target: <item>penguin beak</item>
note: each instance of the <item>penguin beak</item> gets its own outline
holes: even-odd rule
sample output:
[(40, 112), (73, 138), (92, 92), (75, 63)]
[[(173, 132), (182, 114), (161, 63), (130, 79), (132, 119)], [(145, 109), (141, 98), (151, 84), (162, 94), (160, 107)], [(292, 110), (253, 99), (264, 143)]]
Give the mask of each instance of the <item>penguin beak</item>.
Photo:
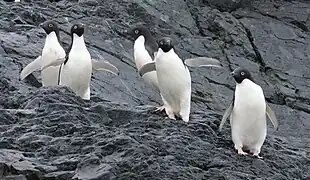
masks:
[(234, 76), (234, 72), (231, 72), (230, 75), (233, 76)]
[(43, 27), (43, 23), (41, 23), (40, 22), (39, 27)]

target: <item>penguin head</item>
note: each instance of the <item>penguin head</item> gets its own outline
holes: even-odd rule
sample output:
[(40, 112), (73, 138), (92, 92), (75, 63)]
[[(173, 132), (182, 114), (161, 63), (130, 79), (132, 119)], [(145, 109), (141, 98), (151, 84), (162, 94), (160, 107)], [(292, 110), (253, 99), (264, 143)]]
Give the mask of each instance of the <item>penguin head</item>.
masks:
[(245, 79), (248, 79), (252, 81), (253, 81), (253, 79), (250, 72), (247, 69), (243, 68), (236, 68), (232, 73), (231, 71), (231, 75), (234, 77), (235, 81), (239, 84), (243, 82), (242, 81)]
[(75, 34), (79, 36), (80, 38), (84, 33), (84, 24), (80, 23), (76, 23), (78, 24), (74, 24), (71, 28), (71, 35)]
[(46, 33), (46, 34), (50, 34), (51, 32), (55, 32), (57, 35), (59, 31), (58, 25), (55, 21), (51, 20), (47, 21), (46, 21), (40, 24), (39, 26), (43, 28)]
[(163, 37), (157, 40), (158, 46), (160, 48), (166, 53), (170, 51), (170, 50), (174, 48), (174, 44), (172, 39), (168, 37)]
[(137, 25), (131, 28), (127, 31), (127, 34), (135, 40), (142, 35), (147, 39), (149, 37), (151, 37), (151, 33), (150, 33), (149, 29), (142, 25)]

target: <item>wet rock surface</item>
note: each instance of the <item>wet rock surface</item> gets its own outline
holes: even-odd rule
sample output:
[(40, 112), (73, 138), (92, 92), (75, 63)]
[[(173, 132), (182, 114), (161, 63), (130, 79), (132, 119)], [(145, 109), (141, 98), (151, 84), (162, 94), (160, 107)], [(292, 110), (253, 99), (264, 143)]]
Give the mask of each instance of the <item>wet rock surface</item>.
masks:
[[(92, 180), (105, 179), (310, 179), (310, 95), (309, 90), (310, 78), (309, 53), (310, 3), (306, 1), (287, 1), (283, 0), (271, 1), (233, 1), (227, 0), (183, 1), (97, 0), (69, 1), (27, 0), (17, 3), (0, 0), (0, 87), (1, 91), (0, 100), (0, 179), (15, 180), (33, 180), (42, 179), (55, 180), (78, 179)], [(145, 23), (157, 38), (163, 36), (170, 36), (177, 40), (176, 52), (183, 58), (199, 56), (207, 56), (219, 59), (224, 64), (224, 69), (208, 68), (191, 68), (192, 84), (192, 103), (190, 123), (166, 119), (164, 113), (154, 113), (155, 107), (161, 104), (160, 96), (146, 85), (138, 75), (133, 60), (133, 43), (123, 36), (124, 31), (132, 24)], [(85, 40), (92, 56), (96, 58), (106, 58), (121, 71), (119, 78), (108, 73), (94, 72), (91, 83), (91, 101), (82, 101), (67, 87), (41, 87), (39, 72), (35, 72), (24, 81), (19, 80), (19, 71), (41, 53), (44, 43), (45, 34), (37, 25), (48, 19), (54, 19), (59, 23), (61, 30), (61, 39), (64, 47), (68, 48), (70, 38), (68, 33), (72, 23), (81, 22), (89, 26)], [(248, 68), (252, 73), (257, 83), (263, 87), (266, 98), (275, 112), (279, 121), (279, 131), (274, 131), (269, 121), (268, 135), (261, 152), (264, 160), (240, 156), (234, 151), (228, 122), (220, 134), (218, 128), (222, 114), (231, 101), (235, 84), (229, 73), (238, 66)]]

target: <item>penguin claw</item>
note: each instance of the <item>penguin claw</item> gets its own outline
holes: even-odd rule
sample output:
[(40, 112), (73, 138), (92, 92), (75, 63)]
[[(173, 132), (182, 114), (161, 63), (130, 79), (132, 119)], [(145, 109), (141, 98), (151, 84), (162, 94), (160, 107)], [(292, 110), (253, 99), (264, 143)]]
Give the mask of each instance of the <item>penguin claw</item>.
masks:
[(176, 118), (174, 117), (168, 117), (169, 119), (176, 120)]
[(259, 159), (263, 159), (264, 158), (258, 155), (252, 155), (255, 157)]
[(159, 106), (161, 107), (156, 107), (155, 113), (156, 112), (160, 111), (158, 112), (160, 112), (164, 110), (165, 108), (165, 106)]
[(241, 150), (238, 150), (238, 154), (241, 155), (245, 156), (249, 154)]

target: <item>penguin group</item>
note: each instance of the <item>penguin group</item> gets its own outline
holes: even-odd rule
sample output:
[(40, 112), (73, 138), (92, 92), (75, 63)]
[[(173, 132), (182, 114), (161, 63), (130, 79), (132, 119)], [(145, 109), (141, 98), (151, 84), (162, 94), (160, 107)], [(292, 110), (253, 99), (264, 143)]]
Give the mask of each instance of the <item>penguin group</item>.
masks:
[[(222, 68), (221, 62), (213, 58), (205, 57), (198, 57), (187, 59), (179, 57), (175, 50), (175, 44), (172, 38), (168, 37), (154, 38), (148, 28), (142, 25), (137, 25), (126, 30), (126, 36), (134, 42), (134, 60), (139, 74), (145, 82), (159, 94), (162, 100), (162, 106), (157, 107), (155, 111), (164, 111), (169, 119), (181, 118), (184, 122), (189, 122), (190, 118), (191, 91), (191, 78), (189, 67), (213, 67)], [(57, 23), (51, 19), (40, 24), (46, 34), (45, 44), (40, 56), (23, 68), (20, 74), (20, 79), (22, 80), (35, 71), (41, 71), (42, 83), (43, 86), (50, 86), (63, 85), (71, 88), (74, 93), (85, 100), (90, 100), (90, 87), (91, 75), (93, 70), (98, 71), (103, 70), (119, 76), (119, 70), (112, 64), (105, 60), (97, 60), (92, 58), (86, 46), (84, 39), (85, 25), (78, 23), (72, 25), (70, 30), (71, 42), (68, 51), (65, 51), (60, 40), (59, 28)], [(229, 116), (230, 121), (232, 140), (237, 153), (243, 155), (251, 154), (256, 157), (261, 158), (259, 155), (267, 134), (267, 129), (266, 114), (275, 128), (278, 129), (278, 122), (276, 117), (266, 100), (262, 89), (259, 85), (255, 83), (251, 74), (246, 68), (238, 67), (231, 74), (236, 83), (236, 86), (232, 101), (225, 111), (219, 126), (220, 132)]]
[(54, 21), (50, 20), (39, 25), (44, 29), (46, 36), (45, 44), (43, 48), (41, 56), (40, 56), (30, 63), (21, 71), (20, 76), (21, 80), (25, 79), (28, 75), (35, 71), (39, 70), (41, 71), (42, 83), (43, 86), (49, 86), (62, 85), (70, 87), (77, 95), (86, 100), (90, 100), (90, 83), (92, 70), (102, 70), (110, 72), (116, 75), (120, 74), (117, 68), (106, 60), (101, 60), (101, 61), (91, 58), (89, 51), (87, 49), (84, 39), (85, 26), (81, 23), (73, 24), (70, 31), (71, 41), (68, 52), (65, 52), (61, 44), (58, 24)]

